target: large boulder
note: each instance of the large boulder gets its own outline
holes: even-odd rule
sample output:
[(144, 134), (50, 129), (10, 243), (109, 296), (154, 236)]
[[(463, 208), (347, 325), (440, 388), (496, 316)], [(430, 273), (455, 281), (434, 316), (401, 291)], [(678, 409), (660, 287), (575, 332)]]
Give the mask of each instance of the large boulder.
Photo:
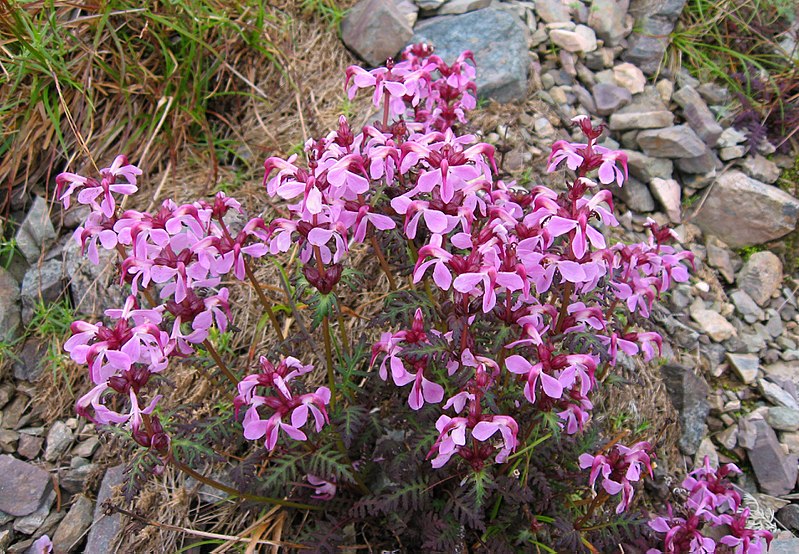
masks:
[(411, 42), (426, 42), (435, 46), (435, 53), (450, 65), (465, 50), (470, 50), (474, 55), (478, 71), (476, 81), (479, 97), (508, 102), (525, 98), (527, 89), (528, 63), (527, 28), (518, 18), (504, 10), (493, 8), (487, 8), (461, 15), (435, 17), (418, 23)]
[(717, 177), (712, 189), (692, 221), (706, 233), (714, 235), (722, 240), (730, 247), (737, 248), (760, 244), (780, 238), (795, 229), (799, 215), (799, 200), (778, 188), (763, 183), (749, 177), (736, 169)]

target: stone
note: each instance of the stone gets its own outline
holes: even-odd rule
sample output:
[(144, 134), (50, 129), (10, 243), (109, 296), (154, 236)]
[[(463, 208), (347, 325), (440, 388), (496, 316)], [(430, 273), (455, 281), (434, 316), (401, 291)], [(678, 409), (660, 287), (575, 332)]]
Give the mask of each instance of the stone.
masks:
[(789, 535), (784, 537), (781, 536), (773, 540), (768, 550), (768, 554), (796, 554), (799, 550), (799, 538), (798, 538)]
[(414, 0), (416, 4), (420, 9), (428, 12), (438, 10), (445, 2), (446, 4), (447, 0)]
[(645, 154), (654, 157), (679, 158), (692, 158), (703, 154), (705, 150), (705, 144), (688, 125), (678, 125), (659, 129), (652, 129), (643, 131), (637, 136), (637, 141)]
[(676, 165), (681, 172), (696, 175), (702, 175), (710, 173), (723, 167), (723, 165), (716, 154), (714, 150), (706, 146), (703, 153), (698, 156), (690, 158), (681, 158), (676, 161)]
[(65, 490), (70, 493), (77, 493), (83, 490), (85, 484), (89, 477), (97, 471), (98, 467), (96, 464), (88, 463), (90, 464), (81, 465), (69, 469), (60, 476), (59, 485)]
[(710, 83), (703, 83), (698, 86), (696, 90), (710, 105), (725, 105), (729, 100), (729, 91), (723, 86), (716, 83), (708, 82)]
[(632, 96), (628, 89), (607, 83), (597, 83), (592, 90), (595, 110), (598, 115), (605, 116), (610, 115), (631, 102)]
[(584, 25), (577, 25), (574, 31), (562, 29), (554, 29), (550, 31), (550, 40), (556, 45), (570, 52), (591, 52), (597, 49), (597, 42), (595, 32), (591, 28)]
[(0, 532), (0, 552), (5, 552), (7, 548), (11, 543), (13, 538), (13, 533), (11, 529), (6, 529)]
[(728, 450), (732, 450), (736, 446), (738, 438), (738, 426), (734, 424), (725, 429), (719, 433), (715, 437), (720, 445)]
[(693, 216), (693, 222), (699, 226), (705, 234), (712, 234), (724, 241), (731, 249), (760, 244), (780, 238), (795, 229), (799, 212), (799, 200), (780, 189), (755, 180), (736, 170), (730, 170), (716, 178), (713, 187), (701, 207)]
[(91, 436), (82, 442), (72, 449), (72, 455), (81, 457), (86, 458), (90, 458), (98, 447), (100, 443), (99, 438), (95, 436)]
[(100, 318), (108, 306), (119, 306), (124, 305), (125, 297), (124, 289), (118, 285), (118, 279), (115, 275), (115, 266), (118, 256), (115, 252), (99, 249), (99, 264), (95, 265), (86, 258), (81, 252), (81, 246), (76, 242), (70, 239), (64, 247), (64, 270), (70, 278), (69, 287), (73, 305), (76, 312), (88, 317)]
[(609, 128), (614, 131), (622, 131), (634, 129), (657, 129), (672, 126), (674, 117), (671, 112), (664, 110), (658, 110), (656, 111), (622, 111), (611, 114), (609, 121)]
[(478, 70), (476, 82), (479, 96), (501, 102), (508, 102), (526, 98), (527, 90), (528, 51), (526, 38), (527, 30), (522, 21), (504, 10), (493, 8), (487, 8), (462, 15), (430, 18), (417, 24), (412, 42), (428, 42), (435, 46), (437, 55), (451, 65), (464, 50), (472, 50)]
[(17, 517), (29, 515), (39, 507), (45, 495), (51, 487), (51, 482), (48, 472), (8, 455), (2, 455), (0, 459), (0, 473), (3, 477), (0, 481), (0, 511)]
[(654, 74), (659, 70), (667, 47), (669, 43), (669, 37), (685, 4), (686, 0), (632, 0), (629, 13), (635, 18), (634, 31), (627, 39), (628, 45), (622, 56), (623, 60), (634, 64), (642, 69), (645, 74)]
[(415, 3), (410, 0), (394, 0), (397, 11), (404, 17), (407, 22), (409, 27), (413, 28), (418, 18), (419, 8)]
[(758, 373), (759, 367), (759, 360), (758, 356), (750, 354), (738, 354), (727, 352), (726, 355), (727, 360), (733, 370), (743, 383), (748, 384), (754, 383)]
[(722, 133), (717, 143), (717, 147), (722, 148), (734, 146), (744, 142), (747, 140), (746, 134), (732, 127), (727, 127)]
[(569, 4), (561, 0), (536, 0), (535, 5), (535, 9), (538, 17), (547, 23), (571, 22), (571, 16)]
[(16, 233), (16, 246), (30, 264), (36, 263), (44, 251), (58, 238), (49, 216), (49, 209), (48, 202), (35, 194), (33, 203), (28, 213)]
[(707, 398), (709, 392), (709, 388), (706, 382), (701, 376), (697, 376), (691, 369), (684, 366), (672, 363), (666, 363), (661, 369), (665, 384), (671, 400), (678, 413), (681, 426), (681, 436), (678, 443), (681, 451), (687, 455), (693, 455), (696, 451), (705, 435), (705, 420), (709, 412), (710, 408)]
[(765, 306), (770, 300), (773, 294), (779, 290), (783, 277), (783, 268), (782, 263), (776, 255), (769, 251), (754, 252), (739, 272), (736, 279), (738, 287), (745, 292), (760, 306)]
[(717, 312), (709, 309), (692, 307), (690, 311), (691, 318), (698, 324), (700, 331), (707, 335), (713, 340), (717, 342), (721, 342), (737, 335), (737, 331), (733, 325)]
[(488, 7), (491, 3), (491, 0), (448, 0), (437, 12), (438, 15), (458, 15), (484, 8)]
[(35, 306), (40, 302), (47, 304), (54, 302), (60, 297), (65, 288), (63, 263), (57, 259), (51, 259), (31, 267), (25, 274), (23, 279), (20, 293), (22, 304), (22, 321), (26, 325), (30, 322), (35, 311)]
[(56, 552), (63, 553), (73, 552), (87, 530), (92, 523), (93, 519), (93, 504), (91, 500), (82, 494), (76, 497), (72, 506), (67, 514), (61, 522), (52, 538), (53, 548)]
[(719, 150), (719, 157), (724, 161), (728, 161), (736, 159), (741, 158), (746, 155), (748, 151), (748, 147), (744, 145), (738, 146), (732, 146), (724, 147)]
[(773, 429), (762, 419), (742, 418), (739, 422), (739, 426), (747, 426), (754, 435), (754, 441), (750, 446), (746, 447), (750, 464), (754, 470), (760, 489), (770, 495), (779, 496), (790, 493), (796, 484), (797, 476), (797, 458), (784, 452)]
[(779, 406), (769, 408), (766, 420), (773, 429), (783, 431), (795, 431), (799, 430), (799, 410)]
[(743, 172), (753, 179), (769, 184), (775, 183), (779, 178), (781, 174), (781, 170), (775, 163), (759, 154), (754, 154), (756, 155), (745, 158), (741, 165)]
[(701, 467), (704, 463), (705, 457), (707, 457), (712, 467), (719, 467), (719, 457), (717, 449), (710, 438), (706, 437), (701, 442), (694, 456), (694, 467)]
[(20, 434), (19, 443), (17, 449), (17, 453), (26, 459), (31, 460), (37, 457), (41, 451), (44, 440), (43, 438), (25, 434)]
[(670, 159), (664, 158), (656, 158), (648, 156), (636, 150), (622, 150), (627, 156), (629, 174), (644, 183), (649, 183), (653, 178), (671, 179), (673, 174), (673, 163)]
[(685, 86), (673, 94), (673, 99), (683, 108), (683, 115), (688, 123), (702, 140), (710, 147), (715, 146), (723, 130), (720, 124), (716, 121), (714, 116), (701, 96), (692, 86)]
[(20, 285), (14, 277), (4, 268), (0, 266), (0, 341), (9, 342), (13, 341), (16, 337), (21, 324), (20, 297)]
[(104, 514), (103, 503), (112, 496), (112, 489), (123, 482), (124, 476), (124, 464), (108, 468), (102, 482), (98, 494), (93, 516), (93, 523), (88, 536), (84, 552), (91, 553), (112, 552), (112, 544), (121, 527), (120, 515), (116, 513), (109, 516)]
[(649, 186), (651, 192), (655, 199), (660, 203), (672, 223), (680, 223), (682, 219), (681, 214), (681, 189), (679, 183), (675, 180), (671, 179), (667, 179), (654, 178)]
[(590, 27), (593, 28), (599, 38), (603, 40), (606, 46), (616, 46), (630, 32), (631, 28), (627, 20), (627, 14), (629, 6), (629, 0), (593, 0), (591, 4), (590, 11), (587, 22)]
[(51, 428), (47, 435), (47, 442), (44, 457), (47, 462), (54, 462), (64, 454), (73, 440), (73, 435), (71, 431), (63, 421), (56, 421)]
[(712, 244), (709, 240), (706, 245), (707, 251), (707, 263), (712, 267), (716, 268), (727, 283), (730, 284), (734, 282), (735, 278), (735, 271), (732, 259), (732, 252), (727, 248), (719, 244)]
[(26, 516), (16, 519), (13, 526), (14, 530), (27, 535), (33, 534), (45, 521), (50, 513), (50, 509), (56, 497), (56, 492), (51, 490), (42, 500), (40, 504), (34, 512)]
[(612, 187), (612, 193), (620, 198), (630, 209), (640, 213), (651, 212), (655, 209), (655, 201), (650, 192), (649, 188), (634, 177), (629, 177), (622, 187)]
[[(775, 515), (776, 519), (783, 525), (790, 530), (796, 531), (799, 530), (799, 505), (795, 504), (789, 504), (778, 510)], [(797, 544), (797, 549), (799, 549), (799, 541)]]
[(360, 0), (344, 17), (341, 24), (341, 34), (344, 44), (354, 52), (359, 57), (372, 66), (378, 66), (384, 64), (387, 58), (395, 56), (408, 42), (412, 36), (413, 32), (405, 16), (396, 9), (395, 3), (391, 0)]
[(13, 364), (14, 374), (15, 379), (33, 382), (38, 380), (45, 368), (45, 357), (47, 353), (48, 345), (39, 339), (27, 339)]
[(622, 63), (613, 67), (612, 71), (614, 80), (617, 85), (625, 88), (633, 94), (638, 94), (644, 91), (646, 83), (646, 78), (641, 70), (631, 63)]
[(0, 450), (5, 453), (10, 454), (15, 452), (18, 448), (19, 433), (12, 430), (0, 429)]
[(780, 406), (794, 410), (799, 410), (799, 402), (788, 392), (778, 385), (765, 379), (758, 379), (758, 388), (763, 396), (765, 398), (775, 406)]

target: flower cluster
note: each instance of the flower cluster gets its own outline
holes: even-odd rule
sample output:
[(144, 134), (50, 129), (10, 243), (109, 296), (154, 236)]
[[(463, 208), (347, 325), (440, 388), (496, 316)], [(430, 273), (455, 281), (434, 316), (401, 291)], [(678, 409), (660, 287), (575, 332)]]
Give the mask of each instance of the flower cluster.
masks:
[[(317, 433), (329, 421), (325, 406), (330, 403), (331, 391), (326, 387), (319, 387), (315, 392), (294, 396), (289, 388), (292, 380), (313, 371), (313, 365), (304, 365), (294, 357), (284, 358), (276, 367), (264, 357), (260, 357), (261, 372), (244, 378), (238, 385), (238, 394), (234, 401), (237, 414), (243, 406), (248, 406), (243, 422), (244, 437), (250, 440), (256, 440), (264, 437), (267, 450), (274, 450), (281, 430), (294, 440), (303, 441), (308, 438), (301, 429), (308, 420), (309, 413), (313, 415)], [(271, 412), (267, 419), (263, 419), (258, 408)], [(269, 395), (256, 394), (260, 387), (264, 388)]]
[(643, 468), (652, 478), (652, 468), (650, 456), (651, 446), (648, 442), (640, 442), (630, 447), (619, 444), (614, 445), (607, 454), (598, 454), (594, 456), (584, 453), (579, 458), (579, 466), (584, 469), (591, 468), (589, 482), (593, 488), (600, 474), (602, 478), (602, 487), (607, 494), (614, 496), (620, 493), (622, 494), (621, 500), (616, 509), (616, 513), (620, 514), (628, 509), (634, 493), (632, 483), (640, 480)]
[(646, 554), (667, 554), (687, 552), (708, 553), (725, 551), (735, 554), (765, 554), (773, 537), (769, 531), (751, 529), (747, 527), (750, 512), (749, 508), (741, 508), (741, 497), (728, 480), (728, 475), (741, 473), (738, 467), (733, 464), (727, 464), (717, 469), (710, 467), (709, 457), (705, 457), (703, 466), (689, 473), (680, 486), (688, 492), (680, 514), (675, 514), (672, 506), (668, 507), (668, 517), (657, 517), (649, 522), (649, 526), (656, 531), (664, 534), (662, 547), (649, 549)]

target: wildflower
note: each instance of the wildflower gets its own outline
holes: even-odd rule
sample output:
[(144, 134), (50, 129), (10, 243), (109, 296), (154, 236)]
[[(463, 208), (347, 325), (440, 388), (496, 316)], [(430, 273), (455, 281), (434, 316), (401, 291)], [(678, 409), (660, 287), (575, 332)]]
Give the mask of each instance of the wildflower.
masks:
[(620, 444), (615, 444), (607, 455), (600, 454), (593, 456), (586, 453), (579, 456), (579, 466), (584, 469), (591, 467), (589, 482), (593, 487), (600, 474), (603, 476), (602, 487), (610, 495), (622, 494), (622, 498), (616, 509), (617, 514), (624, 512), (629, 507), (633, 494), (632, 483), (640, 480), (641, 472), (645, 468), (652, 477), (652, 468), (649, 453), (651, 446), (648, 442), (639, 442), (629, 448)]

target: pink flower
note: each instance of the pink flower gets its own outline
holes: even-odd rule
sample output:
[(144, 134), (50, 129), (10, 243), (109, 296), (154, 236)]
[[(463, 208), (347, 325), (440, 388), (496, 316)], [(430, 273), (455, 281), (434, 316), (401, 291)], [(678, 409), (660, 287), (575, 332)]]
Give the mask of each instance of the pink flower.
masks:
[(306, 478), (310, 485), (312, 485), (315, 489), (313, 496), (313, 498), (321, 500), (332, 500), (335, 496), (337, 491), (336, 478), (331, 476), (331, 480), (326, 480), (312, 474), (307, 474)]
[(647, 442), (640, 442), (630, 447), (626, 447), (620, 444), (615, 444), (607, 455), (599, 454), (595, 456), (585, 453), (579, 456), (579, 464), (582, 469), (591, 468), (589, 482), (593, 487), (600, 474), (603, 476), (602, 485), (606, 492), (612, 496), (622, 492), (622, 499), (616, 509), (616, 513), (620, 514), (628, 508), (633, 495), (633, 488), (631, 483), (640, 479), (642, 469), (648, 470), (649, 475), (652, 476), (652, 466), (648, 452), (652, 446)]

